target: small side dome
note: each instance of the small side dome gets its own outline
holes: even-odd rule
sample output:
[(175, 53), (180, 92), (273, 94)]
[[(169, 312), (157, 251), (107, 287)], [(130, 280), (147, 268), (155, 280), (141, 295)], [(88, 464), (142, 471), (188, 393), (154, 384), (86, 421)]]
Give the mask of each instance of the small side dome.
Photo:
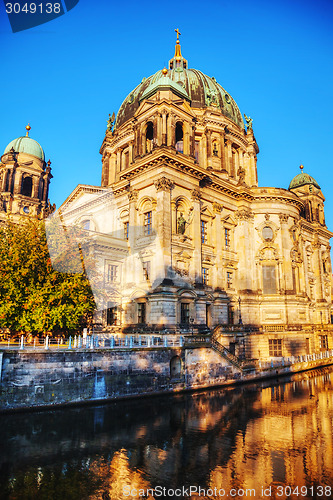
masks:
[(33, 139), (29, 137), (29, 132), (31, 128), (28, 124), (26, 128), (27, 131), (26, 136), (22, 136), (18, 138), (13, 140), (9, 143), (5, 149), (4, 153), (7, 153), (13, 148), (15, 152), (20, 153), (24, 153), (32, 155), (38, 158), (44, 162), (45, 157), (43, 149), (39, 143)]
[(300, 166), (301, 170), (301, 173), (295, 176), (291, 181), (288, 190), (292, 189), (306, 185), (312, 185), (316, 187), (317, 189), (321, 189), (319, 185), (313, 177), (312, 177), (308, 174), (304, 172), (303, 171), (303, 165)]

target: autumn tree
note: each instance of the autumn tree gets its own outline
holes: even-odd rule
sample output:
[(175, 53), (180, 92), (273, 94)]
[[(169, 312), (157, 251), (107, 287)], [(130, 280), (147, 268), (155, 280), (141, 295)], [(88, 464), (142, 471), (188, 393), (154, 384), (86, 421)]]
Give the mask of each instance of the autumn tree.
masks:
[[(0, 228), (0, 328), (10, 329), (12, 333), (25, 332), (43, 334), (59, 331), (66, 332), (74, 331), (83, 326), (91, 319), (95, 304), (88, 280), (84, 272), (68, 273), (59, 272), (52, 267), (48, 249), (44, 222), (30, 220), (21, 225), (17, 225), (9, 221)], [(66, 255), (67, 262), (71, 260), (71, 255)]]

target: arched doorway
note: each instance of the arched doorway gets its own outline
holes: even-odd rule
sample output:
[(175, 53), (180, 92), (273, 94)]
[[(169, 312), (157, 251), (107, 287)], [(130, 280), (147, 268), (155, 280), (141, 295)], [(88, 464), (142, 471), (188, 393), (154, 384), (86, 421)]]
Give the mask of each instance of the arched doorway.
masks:
[(178, 356), (174, 356), (170, 361), (170, 377), (173, 378), (180, 378), (180, 377), (182, 374), (182, 365), (181, 358)]

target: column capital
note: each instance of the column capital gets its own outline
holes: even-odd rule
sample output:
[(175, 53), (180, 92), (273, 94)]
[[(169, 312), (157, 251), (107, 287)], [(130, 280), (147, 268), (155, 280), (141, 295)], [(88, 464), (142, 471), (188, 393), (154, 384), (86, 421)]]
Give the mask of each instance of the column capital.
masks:
[(287, 214), (280, 213), (279, 216), (280, 221), (281, 225), (283, 223), (287, 223), (289, 219), (289, 215)]
[(169, 179), (165, 177), (163, 177), (155, 181), (154, 182), (155, 187), (157, 191), (157, 192), (162, 191), (171, 191), (174, 186), (174, 183)]
[(222, 205), (216, 202), (215, 203), (214, 201), (213, 206), (214, 213), (221, 213), (223, 209)]
[(138, 191), (134, 189), (133, 189), (128, 192), (128, 196), (129, 202), (133, 202), (137, 201), (138, 197)]
[(196, 188), (191, 191), (191, 199), (194, 201), (199, 201), (201, 197), (201, 194), (199, 189)]

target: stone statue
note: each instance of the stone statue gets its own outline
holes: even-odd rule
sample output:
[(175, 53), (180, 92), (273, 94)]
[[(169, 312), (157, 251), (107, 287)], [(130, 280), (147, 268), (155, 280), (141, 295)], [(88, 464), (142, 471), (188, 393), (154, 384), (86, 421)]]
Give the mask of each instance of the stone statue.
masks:
[(178, 234), (183, 234), (185, 233), (186, 225), (186, 220), (184, 218), (182, 213), (181, 212), (179, 218), (178, 216), (177, 224), (177, 228)]
[(240, 185), (245, 184), (245, 169), (240, 166), (237, 172), (238, 178), (238, 184)]
[(252, 130), (252, 124), (253, 120), (251, 118), (244, 114), (245, 120), (246, 120), (247, 130)]
[(109, 113), (109, 117), (107, 121), (107, 130), (111, 132), (112, 132), (112, 130), (114, 125), (115, 119), (115, 114), (113, 111), (112, 117)]

